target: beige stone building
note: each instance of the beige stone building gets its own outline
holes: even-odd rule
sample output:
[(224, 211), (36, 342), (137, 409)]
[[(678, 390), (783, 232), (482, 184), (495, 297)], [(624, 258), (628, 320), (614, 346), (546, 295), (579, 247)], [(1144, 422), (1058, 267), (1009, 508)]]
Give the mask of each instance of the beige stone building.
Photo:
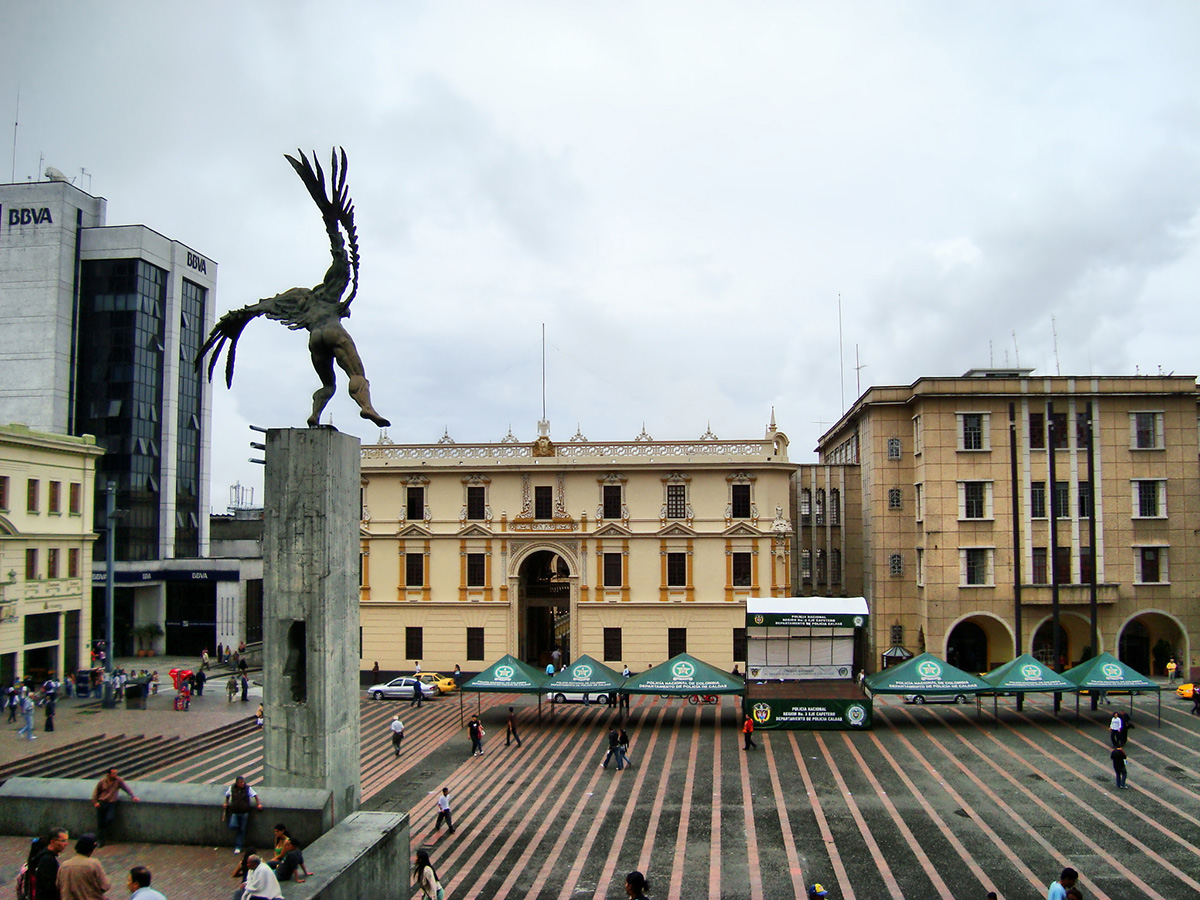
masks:
[[(1075, 664), (1091, 643), (1090, 605), (1094, 572), (1098, 615), (1098, 650), (1111, 652), (1139, 669), (1162, 674), (1163, 652), (1175, 653), (1182, 665), (1196, 664), (1192, 639), (1200, 625), (1196, 544), (1200, 520), (1200, 494), (1196, 380), (1191, 377), (1035, 377), (1031, 370), (976, 370), (958, 378), (923, 378), (909, 386), (871, 387), (819, 441), (821, 466), (803, 469), (797, 490), (839, 487), (843, 501), (856, 497), (861, 518), (841, 543), (843, 561), (861, 552), (862, 592), (870, 602), (874, 670), (890, 646), (934, 652), (967, 669), (984, 670), (1028, 651), (1051, 663), (1053, 655), (1052, 602), (1056, 589), (1060, 608), (1060, 648), (1068, 664)], [(802, 553), (806, 518), (800, 513)], [(829, 541), (837, 525), (823, 526)], [(1089, 413), (1093, 463), (1088, 454)]]
[(593, 442), (579, 434), (567, 441), (553, 441), (545, 422), (536, 441), (522, 442), (510, 435), (498, 443), (458, 444), (448, 438), (431, 445), (376, 444), (362, 449), (361, 608), (363, 668), (378, 664), (386, 671), (409, 669), (419, 659), (423, 669), (477, 671), (507, 652), (544, 666), (557, 646), (567, 661), (586, 653), (611, 665), (640, 670), (685, 651), (725, 669), (745, 659), (745, 597), (792, 595), (791, 477), (796, 468), (787, 457), (787, 437), (772, 422), (762, 439), (720, 440), (710, 432), (693, 442), (657, 441), (644, 433), (629, 442)]
[(0, 426), (0, 684), (7, 684), (27, 674), (41, 681), (49, 673), (73, 672), (88, 660), (86, 644), (91, 631), (91, 545), (93, 541), (93, 501), (96, 460), (103, 453), (90, 435), (79, 437), (46, 434), (18, 425)]

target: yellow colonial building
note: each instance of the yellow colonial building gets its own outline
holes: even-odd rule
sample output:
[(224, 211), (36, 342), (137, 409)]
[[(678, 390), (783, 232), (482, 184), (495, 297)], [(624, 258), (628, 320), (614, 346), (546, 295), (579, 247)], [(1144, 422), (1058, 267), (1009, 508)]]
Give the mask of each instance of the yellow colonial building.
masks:
[[(870, 387), (819, 441), (820, 463), (797, 483), (802, 546), (859, 559), (862, 591), (870, 603), (874, 671), (887, 651), (929, 651), (971, 671), (983, 671), (1028, 652), (1054, 665), (1053, 604), (1059, 602), (1059, 663), (1076, 664), (1089, 649), (1111, 652), (1142, 672), (1160, 675), (1171, 654), (1185, 667), (1200, 664), (1193, 638), (1200, 629), (1200, 558), (1196, 551), (1200, 522), (1200, 446), (1196, 379), (1185, 376), (1038, 377), (1030, 370), (974, 370), (961, 377), (923, 378), (910, 385)], [(813, 498), (836, 488), (855, 505), (846, 541)], [(1095, 647), (1090, 633), (1093, 583), (1098, 625)], [(829, 577), (816, 569), (801, 582)]]
[(377, 662), (384, 671), (411, 669), (418, 660), (424, 669), (476, 671), (506, 653), (543, 666), (558, 648), (565, 662), (586, 653), (611, 665), (640, 670), (685, 651), (727, 670), (745, 659), (745, 597), (792, 595), (792, 473), (787, 438), (771, 421), (762, 439), (720, 440), (710, 431), (695, 441), (655, 441), (645, 432), (628, 442), (591, 442), (578, 433), (568, 441), (555, 441), (542, 421), (536, 441), (522, 442), (510, 434), (497, 443), (459, 444), (447, 437), (432, 445), (379, 443), (362, 448), (361, 615), (364, 669)]
[(79, 437), (44, 434), (19, 425), (0, 426), (0, 685), (28, 674), (40, 681), (49, 673), (73, 672), (87, 662), (86, 644), (91, 631), (91, 546), (93, 539), (93, 502), (96, 459), (103, 453), (91, 435)]

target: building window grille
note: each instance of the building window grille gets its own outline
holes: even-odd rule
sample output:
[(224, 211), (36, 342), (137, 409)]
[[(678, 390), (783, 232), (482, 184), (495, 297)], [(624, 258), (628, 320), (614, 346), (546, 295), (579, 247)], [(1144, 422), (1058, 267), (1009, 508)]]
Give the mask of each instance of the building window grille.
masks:
[(622, 660), (622, 629), (619, 627), (605, 627), (603, 630), (603, 649), (605, 662), (618, 661)]
[(423, 649), (423, 628), (410, 626), (405, 628), (405, 636), (406, 658), (418, 661), (424, 656)]
[(466, 658), (470, 661), (480, 661), (485, 660), (485, 629), (482, 627), (467, 627), (466, 632)]

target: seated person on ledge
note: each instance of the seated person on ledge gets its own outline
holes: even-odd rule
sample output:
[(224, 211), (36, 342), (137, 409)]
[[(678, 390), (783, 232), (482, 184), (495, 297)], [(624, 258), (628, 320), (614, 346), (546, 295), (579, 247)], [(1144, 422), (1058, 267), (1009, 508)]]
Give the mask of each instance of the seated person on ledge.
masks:
[(305, 877), (294, 878), (298, 882), (303, 882), (311, 873), (305, 865), (303, 855), (299, 845), (288, 833), (284, 825), (280, 823), (274, 826), (275, 840), (275, 857), (267, 861), (267, 865), (274, 870), (278, 881), (292, 880), (294, 874), (298, 869)]

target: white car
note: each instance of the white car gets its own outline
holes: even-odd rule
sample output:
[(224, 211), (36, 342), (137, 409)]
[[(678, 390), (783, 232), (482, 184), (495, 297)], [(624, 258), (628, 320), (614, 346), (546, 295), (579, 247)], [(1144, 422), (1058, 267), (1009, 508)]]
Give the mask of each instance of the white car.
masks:
[(374, 685), (367, 689), (368, 695), (376, 700), (391, 699), (403, 699), (412, 700), (415, 696), (415, 686), (420, 685), (423, 695), (426, 699), (437, 696), (440, 692), (435, 685), (423, 683), (413, 677), (409, 676), (396, 678), (386, 683)]
[(551, 700), (556, 703), (581, 702), (587, 704), (611, 705), (611, 695), (608, 693), (587, 693), (565, 692), (560, 691), (551, 694)]
[(904, 700), (905, 704), (911, 704), (922, 705), (928, 703), (961, 704), (965, 704), (969, 702), (968, 695), (960, 693), (946, 693), (944, 694), (913, 694), (905, 695)]

